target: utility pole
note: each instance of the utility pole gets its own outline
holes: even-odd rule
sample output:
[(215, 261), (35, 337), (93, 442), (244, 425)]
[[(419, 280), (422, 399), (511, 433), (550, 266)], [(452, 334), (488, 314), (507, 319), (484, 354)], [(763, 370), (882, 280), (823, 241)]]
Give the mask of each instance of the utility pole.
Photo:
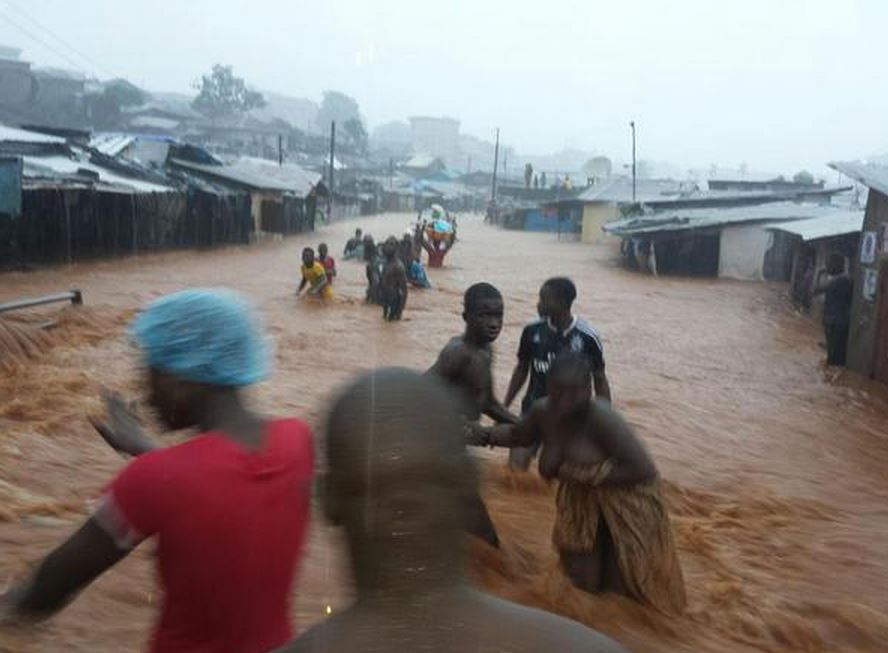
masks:
[(394, 162), (394, 158), (390, 156), (389, 165), (390, 188), (393, 188)]
[(629, 122), (632, 132), (632, 200), (634, 204), (636, 201), (636, 181), (637, 177), (636, 158), (636, 127), (634, 120)]
[(491, 202), (495, 205), (496, 199), (497, 173), (499, 146), (499, 138), (500, 132), (499, 128), (496, 128), (495, 155), (492, 180)]
[(283, 159), (282, 144), (283, 138), (282, 134), (278, 134), (278, 151), (279, 167), (282, 167)]
[(335, 121), (331, 121), (330, 146), (329, 175), (328, 204), (328, 213), (327, 218), (329, 224), (332, 218), (334, 183), (335, 139), (336, 125)]

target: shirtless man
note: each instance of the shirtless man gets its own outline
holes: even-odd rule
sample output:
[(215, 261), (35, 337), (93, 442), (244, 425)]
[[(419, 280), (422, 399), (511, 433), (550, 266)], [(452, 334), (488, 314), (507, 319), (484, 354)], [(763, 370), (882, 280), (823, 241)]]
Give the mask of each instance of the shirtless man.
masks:
[(504, 308), (502, 294), (490, 283), (482, 282), (473, 285), (465, 291), (463, 318), (467, 326), (463, 335), (452, 338), (440, 353), (436, 362), (429, 371), (440, 376), (464, 396), (466, 408), (463, 415), (470, 421), (477, 421), (483, 414), (500, 423), (514, 423), (518, 420), (494, 397), (492, 371), (492, 344), (498, 337), (502, 329)]
[[(444, 380), (463, 400), (461, 413), (465, 419), (464, 430), (466, 444), (479, 445), (486, 440), (485, 430), (477, 422), (483, 414), (500, 423), (514, 424), (518, 419), (504, 408), (494, 395), (493, 389), (491, 345), (499, 335), (503, 321), (503, 300), (500, 292), (489, 283), (476, 283), (465, 292), (463, 318), (466, 324), (465, 334), (454, 338), (442, 349), (436, 362), (429, 371)], [(476, 494), (470, 498), (468, 531), (486, 541), (493, 546), (498, 546), (499, 540), (492, 522), (480, 496)]]
[(399, 243), (394, 237), (389, 237), (383, 245), (383, 255), (384, 259), (381, 278), (380, 294), (383, 307), (383, 316), (386, 321), (395, 321), (400, 319), (407, 300), (408, 290), (406, 269), (398, 255)]
[(658, 471), (644, 445), (620, 415), (605, 399), (592, 399), (592, 374), (587, 358), (580, 352), (562, 354), (553, 361), (548, 373), (548, 396), (535, 402), (517, 426), (489, 429), (490, 444), (497, 446), (525, 446), (540, 442), (539, 473), (546, 479), (559, 481), (553, 538), (563, 569), (577, 587), (591, 593), (610, 592), (625, 594), (670, 614), (680, 614), (685, 606), (685, 590), (667, 510), (661, 495)]
[[(609, 383), (606, 375), (602, 342), (597, 332), (584, 320), (572, 315), (572, 307), (577, 295), (576, 287), (572, 281), (564, 277), (553, 277), (544, 282), (539, 291), (538, 312), (540, 319), (533, 321), (524, 328), (519, 345), (518, 358), (505, 398), (505, 405), (509, 406), (530, 376), (530, 382), (521, 405), (522, 415), (539, 399), (546, 396), (546, 376), (550, 365), (559, 353), (568, 352), (582, 353), (591, 366), (596, 397), (610, 401), (611, 395)], [(536, 448), (513, 448), (509, 454), (509, 465), (514, 469), (527, 470), (536, 452)]]
[(431, 653), (534, 653), (545, 650), (566, 653), (626, 653), (621, 645), (577, 622), (490, 596), (471, 587), (466, 578), (465, 548), (461, 530), (466, 495), (477, 495), (477, 478), (462, 441), (457, 401), (436, 378), (400, 369), (380, 369), (355, 381), (331, 407), (326, 438), (328, 473), (322, 482), (322, 504), (328, 520), (343, 528), (351, 560), (357, 597), (354, 604), (328, 618), (276, 653), (406, 653), (416, 651)]

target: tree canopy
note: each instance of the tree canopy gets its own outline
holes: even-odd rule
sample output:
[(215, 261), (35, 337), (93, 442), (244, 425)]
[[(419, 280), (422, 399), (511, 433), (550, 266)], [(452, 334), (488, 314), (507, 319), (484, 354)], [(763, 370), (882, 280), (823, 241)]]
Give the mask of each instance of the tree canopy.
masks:
[(206, 116), (212, 119), (241, 115), (253, 109), (265, 106), (265, 101), (261, 93), (249, 89), (243, 79), (234, 75), (232, 66), (225, 66), (217, 64), (212, 67), (211, 73), (205, 75), (195, 84), (198, 94), (192, 103), (192, 108)]
[(367, 151), (368, 137), (363, 124), (359, 118), (352, 118), (343, 123), (343, 129), (347, 138), (356, 151), (362, 154)]
[(814, 178), (812, 174), (806, 170), (802, 170), (795, 174), (793, 178), (793, 182), (800, 184), (805, 184), (809, 185), (814, 184)]
[(316, 121), (321, 133), (325, 133), (330, 127), (330, 122), (335, 121), (340, 125), (344, 127), (347, 122), (351, 120), (361, 121), (359, 106), (355, 99), (347, 95), (337, 91), (325, 91), (323, 98), (317, 117)]

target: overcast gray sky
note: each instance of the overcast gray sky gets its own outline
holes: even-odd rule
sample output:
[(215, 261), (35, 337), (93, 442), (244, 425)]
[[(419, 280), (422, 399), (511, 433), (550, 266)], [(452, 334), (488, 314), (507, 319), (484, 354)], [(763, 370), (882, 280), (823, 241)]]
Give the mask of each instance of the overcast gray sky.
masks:
[[(216, 62), (229, 64), (253, 86), (318, 100), (324, 89), (336, 89), (355, 96), (371, 126), (413, 114), (451, 115), (462, 120), (463, 131), (488, 139), (499, 125), (507, 142), (524, 153), (544, 153), (567, 147), (583, 148), (623, 159), (628, 156), (630, 118), (639, 124), (639, 156), (689, 167), (748, 164), (751, 169), (790, 172), (836, 158), (855, 158), (888, 152), (888, 85), (885, 81), (888, 0), (615, 0), (610, 2), (441, 0), (256, 0), (242, 1), (206, 0), (0, 0), (0, 42), (24, 48), (26, 58), (38, 64), (80, 67), (101, 77), (124, 76), (152, 90), (190, 91), (191, 83)], [(49, 34), (58, 35), (74, 49), (60, 43)]]

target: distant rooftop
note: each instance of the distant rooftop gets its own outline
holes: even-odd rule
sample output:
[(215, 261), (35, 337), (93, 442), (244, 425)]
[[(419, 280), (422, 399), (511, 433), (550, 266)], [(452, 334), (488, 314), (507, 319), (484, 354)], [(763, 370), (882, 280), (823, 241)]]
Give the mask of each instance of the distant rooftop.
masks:
[[(589, 202), (605, 202), (628, 203), (633, 202), (633, 187), (631, 178), (622, 176), (603, 180), (581, 191), (577, 197), (580, 201)], [(684, 182), (673, 180), (643, 179), (636, 179), (635, 202), (640, 203), (670, 199), (698, 190), (697, 184), (690, 182)]]
[(244, 187), (260, 190), (271, 190), (296, 193), (301, 196), (307, 195), (320, 180), (320, 175), (306, 170), (297, 164), (289, 163), (279, 166), (274, 161), (244, 157), (232, 163), (222, 166), (198, 164), (176, 159), (172, 161), (176, 166), (222, 180), (229, 181)]
[(625, 236), (716, 227), (742, 223), (804, 221), (818, 217), (828, 222), (845, 218), (853, 213), (846, 209), (810, 203), (779, 202), (761, 205), (724, 208), (696, 208), (665, 210), (645, 215), (619, 220), (605, 224), (603, 228), (606, 232)]
[(65, 144), (66, 140), (63, 138), (3, 125), (0, 123), (0, 142), (9, 143), (48, 144)]
[(86, 76), (82, 73), (74, 70), (51, 67), (38, 67), (33, 69), (34, 75), (38, 77), (43, 77), (57, 79), (63, 79), (71, 81), (80, 82), (86, 81)]
[(862, 210), (849, 211), (838, 209), (817, 217), (784, 223), (768, 228), (797, 235), (801, 237), (803, 241), (810, 241), (860, 232), (863, 228), (864, 214)]

